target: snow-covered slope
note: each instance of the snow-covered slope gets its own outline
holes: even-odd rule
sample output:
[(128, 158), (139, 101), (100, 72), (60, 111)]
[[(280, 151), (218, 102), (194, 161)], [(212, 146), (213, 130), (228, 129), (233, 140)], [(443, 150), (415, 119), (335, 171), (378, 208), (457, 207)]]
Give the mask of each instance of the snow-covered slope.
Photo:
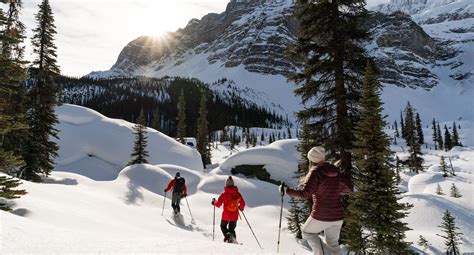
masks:
[[(112, 180), (116, 178), (120, 170), (125, 167), (131, 159), (130, 155), (132, 151), (134, 138), (133, 131), (133, 124), (123, 120), (107, 118), (99, 113), (88, 108), (65, 104), (56, 109), (60, 123), (55, 127), (61, 130), (59, 137), (59, 157), (56, 161), (56, 170), (78, 173), (95, 180)], [(198, 152), (155, 130), (147, 128), (149, 159), (149, 164), (172, 164), (182, 166), (202, 172), (201, 158)]]
[[(130, 128), (130, 123), (106, 118), (87, 108), (65, 105), (57, 109), (62, 124), (58, 125), (63, 140), (60, 153), (60, 160), (71, 158), (77, 153), (79, 159), (62, 171), (55, 171), (42, 183), (23, 182), (21, 187), (29, 191), (27, 195), (12, 202), (13, 212), (0, 211), (0, 254), (32, 253), (55, 254), (85, 253), (90, 254), (142, 254), (146, 253), (173, 254), (274, 254), (276, 250), (280, 198), (277, 186), (269, 183), (234, 175), (235, 183), (246, 200), (247, 206), (244, 212), (264, 249), (260, 250), (244, 220), (238, 221), (237, 236), (242, 245), (222, 244), (222, 235), (217, 225), (213, 242), (212, 207), (209, 201), (221, 193), (229, 172), (218, 167), (203, 171), (194, 165), (195, 155), (185, 147), (160, 134), (156, 141), (157, 145), (149, 148), (150, 156), (161, 152), (168, 160), (154, 159), (154, 164), (134, 165), (121, 169), (115, 178), (101, 181), (87, 177), (92, 173), (108, 175), (107, 169), (95, 161), (99, 156), (117, 163), (123, 162), (108, 154), (113, 151), (117, 157), (129, 154), (129, 145), (119, 146), (111, 140), (103, 140), (103, 136), (120, 134), (121, 128)], [(444, 253), (442, 239), (438, 236), (442, 213), (448, 208), (456, 218), (456, 224), (464, 234), (461, 247), (461, 252), (474, 252), (474, 228), (472, 220), (474, 176), (472, 170), (474, 154), (471, 122), (462, 122), (460, 132), (462, 142), (470, 147), (457, 147), (449, 152), (424, 149), (427, 172), (415, 176), (410, 173), (402, 174), (401, 189), (406, 191), (402, 200), (414, 204), (406, 221), (412, 230), (407, 233), (409, 241), (416, 242), (420, 234), (424, 235), (432, 245), (427, 252), (431, 254)], [(282, 178), (291, 178), (295, 169), (282, 170), (296, 167), (295, 160), (299, 157), (294, 149), (297, 140), (282, 140), (267, 146), (246, 150), (243, 144), (237, 147), (241, 152), (234, 152), (233, 156), (227, 157), (230, 150), (223, 144), (213, 151), (214, 162), (222, 162), (222, 168), (237, 163), (255, 164), (254, 153), (261, 155), (262, 162), (279, 159), (282, 168), (277, 169)], [(182, 203), (183, 227), (172, 219), (169, 196), (164, 199), (163, 188), (178, 170), (185, 177), (189, 190), (189, 196)], [(305, 245), (297, 242), (287, 228), (286, 217), (289, 208), (287, 196), (285, 198), (281, 247), (281, 254), (310, 254)], [(451, 158), (457, 176), (444, 178), (439, 172), (438, 165), (441, 154)], [(457, 185), (463, 197), (457, 198), (433, 194), (438, 182), (447, 195), (452, 182)], [(80, 136), (90, 142), (96, 157), (83, 157), (86, 146), (78, 141)], [(400, 141), (398, 146), (391, 147), (402, 159), (406, 154), (404, 144)], [(101, 135), (70, 132), (66, 129), (76, 126)], [(216, 220), (218, 224), (221, 210), (216, 209)], [(167, 147), (170, 154), (163, 154), (161, 147)], [(163, 201), (165, 201), (165, 211), (161, 216)], [(111, 122), (105, 126), (99, 126), (100, 122)], [(194, 221), (187, 208), (187, 202), (190, 207)], [(414, 243), (413, 249), (422, 249)], [(149, 131), (148, 136), (158, 135)], [(429, 134), (429, 129), (425, 129), (425, 134)]]

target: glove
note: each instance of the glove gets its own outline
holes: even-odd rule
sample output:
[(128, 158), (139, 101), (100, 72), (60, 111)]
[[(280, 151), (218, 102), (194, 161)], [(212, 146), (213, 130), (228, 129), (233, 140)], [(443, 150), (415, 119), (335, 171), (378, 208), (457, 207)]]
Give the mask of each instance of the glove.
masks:
[(164, 193), (167, 193), (167, 190), (165, 188)]
[(240, 212), (241, 211), (245, 210), (243, 208), (239, 208)]
[(214, 205), (216, 201), (216, 199), (214, 197), (211, 202), (211, 205)]
[(286, 191), (288, 187), (284, 182), (279, 186), (279, 190), (282, 197), (283, 196), (286, 194)]
[(182, 196), (184, 199), (187, 195), (188, 194), (183, 194)]

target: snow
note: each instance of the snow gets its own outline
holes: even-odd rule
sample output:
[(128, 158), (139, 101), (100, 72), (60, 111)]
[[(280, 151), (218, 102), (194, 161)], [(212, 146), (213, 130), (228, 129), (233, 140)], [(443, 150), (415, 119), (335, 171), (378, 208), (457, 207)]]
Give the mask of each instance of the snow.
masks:
[[(59, 136), (59, 156), (56, 169), (62, 171), (75, 172), (96, 180), (112, 180), (116, 178), (118, 173), (131, 160), (130, 155), (132, 151), (134, 138), (133, 131), (133, 123), (122, 120), (108, 118), (93, 110), (79, 106), (65, 104), (57, 108), (58, 116), (60, 123), (56, 126), (60, 131)], [(173, 164), (178, 165), (199, 171), (203, 170), (200, 156), (198, 152), (153, 129), (147, 128), (149, 163), (154, 164)]]
[[(178, 254), (275, 254), (280, 204), (280, 198), (277, 185), (237, 175), (233, 179), (248, 204), (244, 212), (264, 249), (260, 250), (244, 220), (238, 220), (237, 237), (243, 245), (222, 244), (223, 236), (216, 225), (216, 240), (212, 241), (212, 220), (213, 208), (210, 204), (211, 199), (217, 197), (223, 190), (229, 167), (236, 164), (265, 164), (273, 177), (291, 179), (299, 156), (295, 148), (298, 142), (294, 139), (276, 141), (272, 144), (248, 149), (241, 143), (230, 157), (227, 144), (222, 144), (212, 150), (214, 169), (203, 169), (195, 165), (196, 153), (190, 153), (190, 148), (182, 145), (158, 132), (149, 129), (148, 134), (156, 144), (148, 148), (151, 155), (164, 155), (166, 159), (151, 156), (150, 164), (127, 166), (117, 165), (117, 173), (110, 173), (113, 169), (104, 166), (106, 158), (113, 162), (126, 162), (129, 156), (131, 144), (112, 142), (114, 137), (118, 140), (126, 140), (123, 136), (130, 136), (132, 124), (124, 121), (109, 119), (87, 108), (65, 105), (56, 109), (61, 113), (59, 128), (61, 132), (61, 147), (59, 160), (71, 161), (66, 169), (61, 165), (42, 183), (23, 182), (21, 188), (28, 190), (28, 194), (14, 201), (12, 213), (0, 211), (0, 253), (5, 254), (28, 253), (61, 254), (69, 253), (106, 254), (155, 253)], [(456, 147), (447, 152), (424, 149), (426, 172), (418, 174), (402, 173), (401, 190), (408, 191), (402, 195), (402, 201), (414, 204), (406, 221), (412, 230), (407, 232), (407, 241), (414, 242), (413, 249), (421, 249), (416, 243), (421, 233), (432, 245), (427, 252), (431, 254), (443, 253), (444, 244), (438, 234), (443, 212), (448, 208), (456, 218), (456, 224), (464, 234), (461, 247), (461, 252), (474, 252), (474, 228), (472, 220), (474, 205), (473, 174), (474, 150), (472, 138), (473, 125), (464, 120), (459, 131), (464, 143), (471, 147)], [(164, 197), (164, 188), (178, 170), (184, 177), (189, 188), (189, 197), (181, 202), (184, 225), (180, 225), (171, 217), (170, 196)], [(281, 246), (281, 254), (310, 254), (308, 248), (296, 240), (287, 228), (286, 217), (289, 208), (288, 197), (285, 197)], [(451, 159), (457, 176), (442, 177), (438, 167), (441, 154)], [(438, 182), (447, 195), (452, 182), (456, 184), (463, 196), (458, 198), (434, 194)], [(391, 147), (401, 158), (404, 154), (404, 143), (400, 140), (398, 145)], [(95, 153), (94, 157), (83, 157), (86, 143)], [(219, 223), (221, 209), (216, 209), (216, 223)], [(425, 129), (425, 138), (429, 141), (429, 129)], [(162, 216), (162, 207), (165, 200), (165, 209)], [(193, 219), (187, 207), (188, 201)], [(170, 150), (165, 154), (162, 148)]]
[(279, 140), (266, 146), (251, 148), (231, 156), (221, 164), (220, 168), (229, 173), (233, 167), (241, 165), (264, 165), (265, 170), (270, 174), (270, 178), (280, 181), (292, 184), (296, 184), (293, 176), (298, 167), (298, 163), (301, 157), (296, 147), (300, 142), (296, 139)]

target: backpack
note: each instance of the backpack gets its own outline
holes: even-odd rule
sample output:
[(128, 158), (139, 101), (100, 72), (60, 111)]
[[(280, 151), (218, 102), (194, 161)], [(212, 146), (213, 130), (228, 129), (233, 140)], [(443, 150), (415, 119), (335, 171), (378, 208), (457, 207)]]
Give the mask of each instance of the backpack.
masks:
[(235, 212), (239, 209), (240, 199), (241, 198), (237, 195), (239, 194), (231, 194), (230, 197), (230, 199), (224, 204), (225, 208), (224, 208), (226, 211)]
[(182, 193), (184, 191), (185, 187), (185, 179), (181, 177), (177, 178), (176, 177), (173, 189), (173, 193)]

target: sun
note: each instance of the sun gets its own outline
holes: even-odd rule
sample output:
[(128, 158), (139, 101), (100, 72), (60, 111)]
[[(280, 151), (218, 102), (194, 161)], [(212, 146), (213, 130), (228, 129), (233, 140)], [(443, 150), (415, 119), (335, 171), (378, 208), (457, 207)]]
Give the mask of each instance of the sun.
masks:
[(146, 35), (156, 37), (160, 37), (164, 35), (168, 32), (172, 32), (177, 30), (181, 26), (183, 26), (183, 22), (180, 14), (179, 5), (174, 1), (166, 1), (155, 0), (151, 1), (138, 1), (142, 4), (136, 7), (133, 17), (134, 21), (132, 22), (136, 24), (135, 30), (143, 35)]

